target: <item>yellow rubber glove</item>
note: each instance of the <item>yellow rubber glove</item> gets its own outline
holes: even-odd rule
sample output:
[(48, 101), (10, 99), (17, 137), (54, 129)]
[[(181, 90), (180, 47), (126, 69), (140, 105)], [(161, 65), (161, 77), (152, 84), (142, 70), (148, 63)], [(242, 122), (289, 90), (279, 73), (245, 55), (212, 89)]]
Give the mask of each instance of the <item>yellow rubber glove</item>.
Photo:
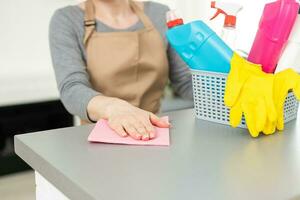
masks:
[(287, 96), (289, 91), (292, 90), (297, 98), (300, 102), (300, 75), (292, 69), (287, 69), (285, 70), (280, 72), (276, 74), (275, 73), (274, 90), (274, 100), (278, 116), (278, 120), (276, 125), (278, 130), (283, 130), (284, 128), (284, 108), (285, 100)]
[(277, 115), (273, 98), (273, 93), (274, 75), (264, 73), (259, 65), (248, 62), (234, 53), (231, 63), (231, 70), (228, 76), (226, 85), (224, 101), (225, 101), (225, 105), (231, 108), (230, 113), (230, 122), (231, 126), (236, 127), (240, 124), (242, 117), (243, 112), (251, 136), (256, 137), (258, 136), (260, 132), (264, 130), (267, 122), (268, 121), (273, 124), (277, 121)]
[(263, 131), (263, 133), (267, 135), (271, 134), (275, 132), (276, 128), (282, 131), (284, 128), (284, 107), (285, 101), (289, 91), (292, 90), (294, 93), (297, 99), (300, 100), (300, 75), (296, 74), (298, 73), (291, 69), (287, 69), (285, 70), (280, 72), (276, 74), (275, 75), (274, 85), (273, 96), (278, 117), (277, 121), (274, 123), (267, 121), (266, 125)]
[(231, 107), (234, 105), (238, 98), (240, 94), (242, 88), (249, 77), (255, 74), (262, 74), (262, 72), (261, 65), (257, 65), (249, 62), (235, 53), (234, 53), (230, 63), (231, 65), (230, 73), (228, 75), (227, 81), (226, 83), (224, 101), (226, 106)]
[(237, 127), (240, 124), (242, 117), (243, 112), (244, 114), (247, 126), (252, 137), (257, 137), (261, 131), (265, 130), (266, 122), (268, 121), (272, 123), (275, 123), (277, 119), (277, 114), (275, 109), (275, 105), (273, 99), (273, 88), (274, 76), (270, 74), (265, 74), (265, 76), (261, 76), (255, 75), (251, 76), (246, 82), (235, 105), (231, 108), (230, 115), (230, 123), (233, 127)]
[[(262, 132), (266, 135), (268, 135), (272, 134), (276, 132), (276, 127), (277, 119), (274, 123), (274, 121), (272, 122), (267, 119), (265, 126)], [(277, 115), (278, 117), (278, 114)]]

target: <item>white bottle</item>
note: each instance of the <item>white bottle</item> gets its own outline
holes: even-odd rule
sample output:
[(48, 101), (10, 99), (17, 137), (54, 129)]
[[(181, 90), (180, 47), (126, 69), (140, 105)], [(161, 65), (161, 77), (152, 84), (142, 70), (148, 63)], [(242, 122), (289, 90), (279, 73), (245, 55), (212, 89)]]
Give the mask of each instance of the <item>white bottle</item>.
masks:
[(237, 37), (236, 28), (234, 27), (228, 27), (224, 26), (222, 30), (221, 37), (225, 42), (227, 45), (233, 49), (235, 49), (236, 45), (236, 41)]
[(284, 70), (288, 68), (291, 68), (300, 73), (300, 10), (293, 28), (286, 47), (277, 65), (275, 73), (277, 73)]
[(211, 8), (217, 9), (217, 11), (213, 17), (209, 20), (212, 20), (218, 16), (220, 14), (226, 15), (225, 16), (224, 23), (222, 31), (221, 37), (225, 42), (227, 45), (233, 49), (235, 49), (235, 44), (237, 37), (236, 28), (237, 14), (241, 11), (243, 7), (241, 5), (234, 3), (223, 2), (215, 1), (211, 1)]

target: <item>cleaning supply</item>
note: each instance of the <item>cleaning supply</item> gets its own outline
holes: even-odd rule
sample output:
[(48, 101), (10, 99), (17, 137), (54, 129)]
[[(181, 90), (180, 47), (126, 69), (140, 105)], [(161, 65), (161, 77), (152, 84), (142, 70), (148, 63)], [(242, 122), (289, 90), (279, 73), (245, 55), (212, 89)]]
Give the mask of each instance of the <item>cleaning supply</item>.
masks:
[(299, 101), (300, 101), (300, 76), (297, 72), (292, 69), (287, 69), (285, 70), (280, 72), (276, 74), (275, 73), (274, 90), (274, 99), (276, 108), (278, 115), (278, 120), (276, 124), (277, 129), (279, 130), (283, 130), (284, 128), (284, 116), (283, 112), (284, 108), (284, 103), (288, 94), (289, 91), (293, 91), (294, 94)]
[[(88, 141), (90, 142), (105, 143), (115, 144), (134, 145), (143, 145), (148, 146), (146, 145), (155, 146), (169, 146), (170, 144), (170, 139), (169, 128), (164, 128), (154, 127), (156, 132), (156, 136), (154, 139), (147, 141), (140, 140), (136, 140), (131, 137), (122, 137), (120, 136), (112, 129), (110, 127), (107, 120), (101, 119), (96, 123), (96, 124), (88, 137)], [(167, 116), (160, 118), (163, 120), (167, 122), (169, 122), (169, 120), (168, 116)]]
[(266, 125), (267, 120), (271, 122), (271, 123), (275, 123), (277, 119), (277, 115), (273, 98), (273, 91), (274, 75), (265, 73), (261, 70), (259, 65), (255, 65), (252, 63), (248, 62), (238, 55), (234, 53), (231, 63), (231, 68), (226, 84), (224, 100), (226, 106), (230, 107), (230, 122), (231, 126), (236, 127), (240, 124), (243, 114), (244, 114), (248, 129), (252, 137), (257, 137), (261, 131), (263, 131)]
[(178, 18), (174, 12), (175, 11), (169, 11), (167, 14), (167, 24), (169, 28), (166, 34), (167, 38), (171, 45), (191, 69), (218, 72), (224, 73), (228, 73), (230, 69), (230, 61), (233, 55), (233, 51), (227, 46), (221, 38), (202, 21), (194, 21), (188, 24), (184, 24), (182, 19)]
[(287, 45), (278, 63), (275, 73), (279, 72), (285, 70), (283, 69), (291, 68), (300, 73), (300, 26), (300, 11), (299, 9), (297, 18), (289, 38), (288, 41)]
[(287, 69), (276, 74), (269, 74), (262, 71), (260, 66), (247, 61), (235, 53), (234, 54), (231, 63), (231, 69), (226, 82), (224, 101), (226, 106), (230, 108), (230, 125), (234, 127), (239, 126), (243, 113), (250, 133), (253, 137), (257, 137), (261, 131), (262, 132), (267, 135), (273, 134), (276, 130), (284, 130), (284, 105), (289, 92), (292, 91), (298, 100), (300, 101), (300, 75), (292, 69)]
[(234, 3), (220, 2), (212, 1), (211, 4), (211, 8), (217, 9), (217, 11), (214, 16), (209, 20), (211, 20), (215, 19), (219, 14), (221, 14), (225, 15), (224, 23), (222, 31), (221, 37), (225, 42), (228, 45), (233, 49), (235, 49), (235, 44), (237, 36), (236, 29), (237, 14), (241, 11), (243, 7), (241, 5)]
[(293, 26), (296, 19), (299, 8), (299, 3), (294, 0), (278, 0), (271, 3), (266, 4), (262, 15), (257, 33), (249, 55), (248, 60), (254, 63), (262, 64), (263, 70), (268, 73), (274, 73), (277, 63), (286, 44), (291, 31)]
[[(248, 129), (252, 137), (258, 137), (259, 133), (263, 131), (266, 125), (267, 120), (273, 123), (276, 121), (277, 117), (275, 106), (272, 96), (272, 90), (274, 80), (274, 76), (271, 74), (265, 74), (265, 76), (251, 76), (246, 82), (238, 100), (236, 104), (231, 108), (230, 113), (230, 123), (233, 127), (237, 127), (239, 125), (242, 118), (242, 114), (244, 114)], [(265, 87), (261, 87), (262, 84)]]
[(166, 15), (167, 22), (167, 26), (169, 29), (179, 25), (183, 25), (184, 24), (183, 19), (178, 17), (175, 10), (171, 10), (167, 12)]
[(275, 123), (273, 122), (267, 121), (266, 125), (263, 131), (263, 133), (267, 135), (271, 134), (275, 132), (276, 128), (281, 131), (284, 129), (284, 117), (285, 119), (284, 112), (283, 112), (286, 99), (288, 95), (289, 91), (293, 91), (293, 93), (299, 102), (300, 100), (300, 75), (299, 75), (292, 69), (286, 69), (282, 71), (275, 74), (273, 96), (278, 117), (278, 118)]
[[(226, 106), (230, 108), (230, 124), (234, 127), (239, 125), (244, 114), (247, 125), (251, 135), (256, 138), (261, 131), (267, 134), (271, 134), (275, 132), (278, 121), (277, 109), (275, 100), (278, 96), (274, 94), (275, 75), (266, 73), (262, 71), (262, 66), (249, 62), (232, 51), (206, 24), (201, 21), (196, 21), (186, 24), (173, 12), (167, 14), (168, 22), (167, 24), (169, 28), (166, 35), (171, 45), (194, 72), (204, 72), (208, 74), (209, 86), (205, 85), (204, 90), (214, 90), (222, 96), (221, 91), (224, 89), (215, 89), (215, 84), (212, 80), (215, 73), (208, 72), (217, 72), (228, 73), (227, 79), (226, 83), (224, 100)], [(201, 93), (201, 88), (197, 89), (203, 98), (206, 98), (205, 93)], [(204, 76), (198, 82), (205, 81), (206, 77)], [(299, 86), (294, 86), (297, 91)], [(286, 92), (281, 94), (277, 94), (280, 96)], [(227, 113), (227, 108), (224, 109)], [(282, 82), (286, 81), (285, 78)], [(283, 90), (287, 92), (288, 90)]]
[(249, 62), (240, 56), (238, 54), (234, 53), (231, 62), (231, 68), (227, 78), (224, 97), (224, 101), (226, 106), (231, 107), (235, 104), (245, 83), (249, 78), (249, 77), (254, 75), (258, 75), (262, 73), (261, 66)]

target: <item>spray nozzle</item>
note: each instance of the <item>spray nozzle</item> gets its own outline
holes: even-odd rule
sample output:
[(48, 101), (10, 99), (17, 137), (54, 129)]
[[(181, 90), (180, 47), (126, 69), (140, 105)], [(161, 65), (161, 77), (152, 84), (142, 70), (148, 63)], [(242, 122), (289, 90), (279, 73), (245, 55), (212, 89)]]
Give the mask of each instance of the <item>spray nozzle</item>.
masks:
[(176, 26), (184, 24), (183, 23), (183, 19), (178, 17), (175, 10), (171, 10), (166, 13), (167, 24), (168, 28), (172, 28)]
[[(214, 16), (209, 19), (212, 20), (216, 18), (219, 14), (224, 14), (226, 16), (227, 15), (223, 10), (219, 9), (217, 9), (217, 11), (214, 15)], [(214, 8), (213, 6), (212, 8)]]
[(236, 17), (239, 11), (240, 12), (242, 10), (242, 6), (238, 4), (233, 3), (229, 3), (212, 1), (211, 4), (211, 8), (214, 8), (218, 10), (210, 20), (212, 20), (216, 18), (219, 14), (224, 14), (225, 16), (224, 27), (235, 27), (236, 25)]

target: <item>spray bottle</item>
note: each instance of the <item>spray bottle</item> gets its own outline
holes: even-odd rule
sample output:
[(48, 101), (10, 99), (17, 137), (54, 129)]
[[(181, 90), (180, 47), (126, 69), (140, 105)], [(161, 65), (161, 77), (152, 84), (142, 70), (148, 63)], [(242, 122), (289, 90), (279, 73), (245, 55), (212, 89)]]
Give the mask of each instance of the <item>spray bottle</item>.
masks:
[(291, 31), (296, 19), (298, 13), (299, 7), (299, 3), (295, 0), (277, 0), (277, 1), (266, 4), (264, 8), (263, 14), (260, 20), (259, 27), (253, 44), (251, 50), (249, 54), (248, 60), (252, 62), (257, 64), (261, 64), (263, 69), (267, 73), (274, 73), (277, 64), (280, 57), (289, 37)]
[(220, 2), (212, 1), (211, 4), (211, 8), (217, 9), (217, 11), (214, 16), (209, 20), (211, 20), (215, 19), (219, 14), (221, 14), (225, 15), (225, 18), (223, 27), (221, 37), (232, 49), (235, 49), (235, 44), (237, 36), (236, 29), (237, 14), (241, 11), (243, 7), (241, 5), (233, 3)]
[(196, 70), (201, 70), (213, 72), (228, 73), (230, 70), (230, 62), (233, 56), (233, 52), (216, 33), (207, 26), (204, 22), (199, 20), (184, 24), (182, 19), (177, 17), (175, 11), (169, 11), (167, 14), (167, 25), (169, 29), (166, 34), (167, 38), (171, 45), (180, 56), (187, 64), (191, 69)]
[(291, 68), (300, 73), (300, 9), (299, 9), (297, 18), (289, 38), (288, 41), (287, 45), (280, 59), (279, 60), (275, 73), (279, 72), (285, 70), (283, 69)]

